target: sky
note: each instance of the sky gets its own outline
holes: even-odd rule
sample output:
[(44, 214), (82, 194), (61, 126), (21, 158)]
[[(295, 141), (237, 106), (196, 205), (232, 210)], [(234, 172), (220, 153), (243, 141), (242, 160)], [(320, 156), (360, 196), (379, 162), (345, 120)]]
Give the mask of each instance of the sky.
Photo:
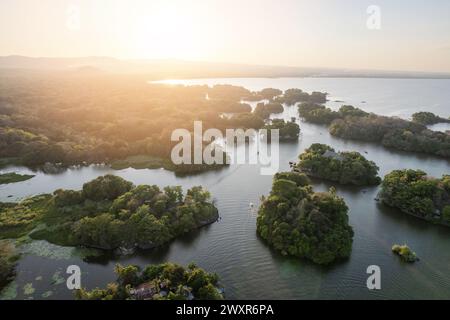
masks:
[(277, 0), (28, 0), (0, 0), (0, 55), (22, 55), (40, 57), (108, 56), (123, 59), (173, 59), (265, 65), (359, 69), (450, 72), (450, 0)]

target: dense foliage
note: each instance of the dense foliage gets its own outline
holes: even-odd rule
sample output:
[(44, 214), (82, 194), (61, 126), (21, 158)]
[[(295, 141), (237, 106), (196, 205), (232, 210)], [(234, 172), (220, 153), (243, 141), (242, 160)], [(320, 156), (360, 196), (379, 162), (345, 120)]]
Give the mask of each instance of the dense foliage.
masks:
[(270, 140), (271, 138), (271, 132), (270, 130), (279, 130), (279, 137), (280, 141), (294, 141), (298, 140), (300, 132), (300, 128), (299, 125), (294, 122), (285, 122), (284, 120), (280, 119), (273, 119), (270, 124), (265, 125), (263, 129), (269, 130), (267, 131), (267, 133)]
[(404, 212), (426, 220), (447, 225), (450, 225), (450, 175), (445, 175), (440, 179), (428, 177), (425, 172), (418, 170), (396, 170), (386, 175), (382, 183), (382, 188), (380, 194), (380, 198), (383, 203), (389, 206), (397, 208)]
[(300, 161), (297, 165), (298, 169), (310, 176), (337, 182), (341, 184), (361, 185), (378, 185), (382, 180), (377, 175), (379, 169), (373, 161), (369, 161), (358, 152), (341, 152), (337, 153), (334, 149), (329, 146), (322, 144), (313, 144), (310, 148), (306, 149), (304, 153), (299, 156)]
[(360, 109), (354, 107), (349, 105), (345, 105), (340, 108), (339, 111), (334, 111), (322, 105), (314, 103), (301, 103), (298, 107), (299, 114), (305, 121), (318, 124), (331, 124), (334, 120), (338, 119), (342, 119), (349, 116), (360, 117), (368, 116), (369, 114)]
[(106, 175), (84, 184), (82, 191), (58, 190), (54, 192), (53, 196), (44, 195), (28, 199), (18, 204), (3, 204), (0, 213), (0, 231), (2, 237), (18, 237), (28, 233), (38, 225), (45, 224), (46, 228), (38, 228), (29, 235), (35, 239), (43, 239), (53, 243), (64, 245), (79, 245), (108, 250), (115, 249), (119, 247), (149, 249), (166, 243), (180, 235), (205, 225), (215, 222), (218, 218), (218, 211), (210, 201), (210, 194), (201, 187), (192, 187), (184, 197), (181, 187), (165, 187), (163, 191), (157, 186), (142, 185), (135, 186), (119, 177), (110, 175)]
[(299, 89), (293, 88), (294, 89), (289, 89), (284, 92), (284, 94), (275, 98), (274, 101), (288, 105), (294, 105), (301, 102), (320, 103), (325, 103), (327, 100), (327, 93), (313, 92), (310, 94)]
[(208, 273), (194, 264), (190, 264), (187, 268), (171, 263), (166, 263), (158, 265), (148, 265), (142, 270), (138, 267), (133, 265), (127, 266), (116, 265), (115, 271), (117, 275), (117, 281), (108, 285), (106, 289), (101, 289), (97, 288), (91, 291), (80, 289), (75, 292), (77, 299), (88, 300), (197, 300), (222, 300), (223, 296), (218, 285), (219, 277), (215, 274)]
[(333, 189), (328, 193), (315, 193), (309, 184), (309, 180), (306, 175), (294, 172), (284, 172), (275, 175), (271, 192), (268, 198), (263, 197), (257, 220), (257, 233), (276, 250), (284, 254), (308, 259), (318, 264), (328, 264), (338, 259), (349, 257), (352, 245), (353, 231), (348, 224), (348, 208), (343, 199), (337, 196)]
[(369, 114), (360, 109), (349, 106), (342, 106), (338, 111), (334, 111), (321, 105), (310, 103), (303, 103), (298, 106), (300, 116), (306, 121), (313, 123), (330, 125), (329, 130), (332, 135), (342, 138), (374, 142), (378, 142), (387, 147), (399, 150), (432, 154), (444, 157), (450, 157), (450, 135), (441, 132), (437, 132), (429, 130), (422, 124), (418, 122), (404, 120), (394, 117), (381, 116), (374, 114)]
[(446, 119), (436, 115), (430, 112), (417, 112), (412, 115), (412, 117), (413, 121), (424, 125), (431, 125), (439, 123), (450, 123), (450, 119)]
[(258, 103), (254, 111), (254, 114), (259, 117), (263, 119), (269, 119), (271, 114), (277, 114), (281, 113), (285, 110), (284, 109), (281, 103), (271, 102), (272, 103), (268, 103), (260, 102), (262, 103)]
[[(67, 165), (77, 164), (108, 163), (134, 156), (145, 155), (170, 161), (170, 153), (176, 142), (171, 142), (171, 135), (174, 129), (184, 128), (192, 132), (195, 120), (203, 121), (203, 129), (214, 128), (222, 130), (243, 127), (260, 129), (264, 124), (262, 119), (251, 113), (251, 106), (241, 103), (242, 99), (252, 94), (249, 90), (241, 87), (222, 85), (212, 87), (204, 86), (169, 86), (149, 83), (141, 77), (115, 76), (98, 74), (89, 76), (53, 74), (51, 75), (18, 73), (14, 76), (0, 76), (0, 158), (8, 158), (10, 163), (17, 163), (32, 167), (39, 167), (47, 163)], [(238, 113), (231, 119), (221, 116), (225, 112)], [(268, 96), (278, 93), (266, 90), (261, 93)], [(180, 168), (167, 166), (176, 171)], [(184, 166), (181, 170), (189, 172)]]
[(11, 281), (14, 276), (14, 270), (16, 262), (18, 258), (18, 255), (14, 246), (14, 245), (7, 241), (0, 241), (0, 292), (6, 284)]

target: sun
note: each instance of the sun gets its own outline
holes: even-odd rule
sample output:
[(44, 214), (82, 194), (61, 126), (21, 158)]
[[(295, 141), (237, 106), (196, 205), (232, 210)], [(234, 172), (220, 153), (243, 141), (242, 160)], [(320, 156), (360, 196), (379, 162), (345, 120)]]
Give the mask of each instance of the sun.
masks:
[(132, 28), (122, 35), (122, 42), (132, 54), (134, 56), (143, 58), (186, 59), (190, 59), (203, 58), (205, 55), (203, 51), (204, 47), (204, 41), (200, 27), (196, 24), (195, 17), (191, 10), (186, 10), (182, 7), (166, 2), (140, 13), (129, 19), (127, 29)]

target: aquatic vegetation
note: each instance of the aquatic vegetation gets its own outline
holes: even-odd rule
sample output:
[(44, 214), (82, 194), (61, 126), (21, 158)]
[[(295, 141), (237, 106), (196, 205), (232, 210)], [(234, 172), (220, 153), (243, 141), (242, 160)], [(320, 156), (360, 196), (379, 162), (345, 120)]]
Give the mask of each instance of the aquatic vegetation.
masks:
[(14, 279), (15, 273), (15, 269), (16, 263), (19, 257), (19, 255), (14, 245), (9, 241), (0, 241), (0, 290), (6, 286), (10, 282)]
[(0, 185), (2, 184), (6, 184), (19, 182), (28, 180), (34, 177), (34, 175), (23, 175), (15, 173), (6, 173), (4, 174), (0, 174)]
[(48, 291), (44, 292), (41, 296), (43, 298), (48, 298), (52, 296), (53, 295), (53, 291)]
[(30, 295), (34, 294), (35, 290), (34, 286), (33, 288), (33, 283), (28, 283), (24, 285), (23, 290), (24, 295)]
[(432, 222), (450, 226), (449, 214), (450, 198), (450, 175), (445, 175), (440, 179), (430, 177), (424, 172), (420, 170), (395, 170), (385, 176), (381, 186), (381, 190), (379, 196), (380, 200), (386, 205), (400, 209), (403, 212)]
[(47, 241), (43, 240), (34, 240), (30, 242), (21, 246), (20, 250), (22, 254), (29, 255), (44, 257), (49, 259), (58, 260), (67, 260), (76, 257), (84, 258), (88, 257), (97, 256), (102, 253), (98, 250), (90, 248), (83, 248), (65, 247), (53, 244)]
[(216, 274), (208, 273), (194, 264), (190, 264), (187, 268), (171, 263), (166, 263), (158, 265), (148, 265), (142, 271), (139, 267), (131, 265), (127, 266), (116, 265), (115, 271), (117, 275), (116, 282), (108, 284), (105, 289), (101, 289), (97, 288), (91, 291), (82, 289), (74, 291), (77, 299), (86, 300), (124, 300), (126, 299), (137, 300), (223, 300), (222, 290), (219, 287), (219, 279)]
[(56, 285), (54, 286), (60, 285), (66, 282), (65, 277), (64, 279), (61, 275), (62, 271), (61, 270), (57, 270), (52, 276), (52, 285)]
[(369, 161), (358, 152), (337, 152), (328, 145), (320, 144), (312, 144), (304, 153), (299, 156), (300, 161), (296, 166), (296, 168), (310, 176), (332, 181), (345, 185), (345, 184), (362, 186), (367, 185), (377, 185), (381, 183), (381, 178), (377, 176), (379, 169), (373, 161)]
[(336, 260), (349, 257), (351, 252), (353, 234), (353, 230), (348, 224), (348, 208), (343, 199), (337, 196), (334, 189), (327, 193), (315, 193), (309, 184), (309, 180), (306, 175), (294, 172), (285, 172), (275, 175), (271, 193), (267, 198), (263, 197), (257, 220), (257, 233), (273, 248), (283, 254), (308, 259), (318, 264), (330, 264)]
[(416, 262), (418, 259), (415, 253), (406, 245), (397, 245), (397, 244), (392, 247), (392, 252), (400, 256), (403, 261), (410, 263)]

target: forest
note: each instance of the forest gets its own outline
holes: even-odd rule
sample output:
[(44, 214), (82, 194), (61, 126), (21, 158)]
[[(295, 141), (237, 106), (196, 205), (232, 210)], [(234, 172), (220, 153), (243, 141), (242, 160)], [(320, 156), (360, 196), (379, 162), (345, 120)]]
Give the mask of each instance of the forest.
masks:
[(305, 121), (318, 124), (329, 125), (329, 133), (340, 138), (380, 143), (384, 146), (390, 148), (403, 151), (423, 153), (430, 154), (446, 158), (450, 158), (450, 135), (442, 132), (434, 131), (427, 129), (425, 125), (416, 121), (409, 121), (394, 117), (381, 116), (371, 113), (367, 113), (360, 109), (350, 106), (342, 106), (338, 111), (334, 111), (322, 105), (307, 103), (303, 103), (298, 106), (299, 114)]
[(184, 195), (181, 187), (165, 187), (162, 191), (158, 186), (142, 185), (137, 186), (117, 176), (105, 175), (85, 183), (81, 191), (65, 190), (56, 190), (53, 195), (39, 195), (25, 200), (17, 204), (9, 203), (0, 203), (0, 234), (3, 239), (20, 237), (28, 234), (32, 239), (45, 240), (55, 244), (66, 246), (82, 246), (108, 250), (122, 248), (131, 249), (149, 249), (165, 244), (178, 236), (214, 222), (219, 218), (218, 210), (210, 200), (210, 193), (201, 187), (193, 187)]
[(450, 226), (450, 175), (445, 175), (440, 179), (430, 177), (424, 172), (420, 170), (396, 170), (386, 175), (381, 185), (381, 190), (379, 196), (380, 200), (386, 205), (397, 208), (404, 213), (412, 215), (434, 223)]
[(314, 192), (307, 176), (296, 172), (282, 172), (275, 175), (270, 196), (262, 198), (262, 203), (259, 209), (257, 220), (257, 231), (260, 237), (272, 247), (283, 255), (288, 255), (306, 259), (318, 264), (325, 265), (350, 256), (353, 238), (353, 229), (348, 224), (348, 208), (344, 200), (337, 196), (333, 188), (330, 192), (322, 193)]
[(370, 185), (377, 185), (381, 183), (381, 178), (377, 176), (379, 169), (374, 162), (368, 160), (358, 152), (337, 152), (330, 146), (322, 144), (313, 144), (299, 156), (300, 161), (295, 167), (309, 176), (332, 181), (344, 185), (348, 184), (361, 186)]
[[(154, 159), (148, 163), (149, 167), (159, 166), (181, 173), (187, 173), (212, 169), (206, 165), (170, 165), (170, 153), (176, 142), (171, 142), (171, 134), (174, 129), (184, 128), (192, 131), (194, 121), (202, 121), (205, 130), (209, 128), (225, 129), (246, 128), (261, 129), (271, 114), (283, 112), (282, 103), (294, 103), (302, 101), (323, 101), (326, 94), (316, 92), (309, 94), (298, 89), (290, 89), (285, 92), (270, 87), (257, 92), (252, 92), (242, 87), (229, 85), (203, 86), (173, 86), (146, 83), (141, 77), (118, 76), (99, 74), (89, 76), (73, 74), (37, 74), (7, 73), (0, 76), (0, 165), (16, 164), (34, 168), (42, 168), (46, 163), (63, 167), (71, 165), (86, 165), (94, 163), (111, 164), (120, 160), (122, 168), (130, 157), (142, 156)], [(261, 102), (253, 113), (249, 104), (242, 102), (266, 98), (267, 103)]]
[(262, 128), (267, 130), (267, 132), (269, 140), (271, 139), (271, 130), (279, 130), (279, 140), (282, 141), (296, 141), (299, 139), (300, 129), (299, 125), (294, 122), (286, 122), (282, 119), (274, 119), (269, 123), (271, 124), (267, 124)]

